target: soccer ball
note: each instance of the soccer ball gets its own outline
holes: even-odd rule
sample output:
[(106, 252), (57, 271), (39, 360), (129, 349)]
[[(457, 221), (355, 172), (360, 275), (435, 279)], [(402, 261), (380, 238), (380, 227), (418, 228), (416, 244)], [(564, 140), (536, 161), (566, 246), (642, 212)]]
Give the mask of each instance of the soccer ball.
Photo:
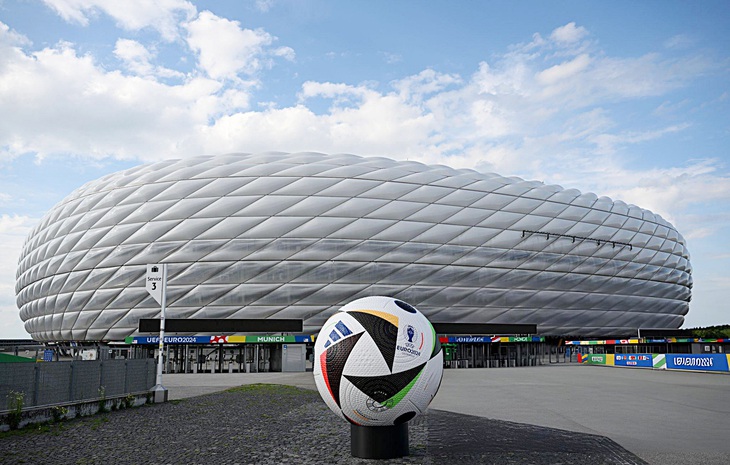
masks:
[(383, 426), (400, 424), (408, 421), (425, 410), (439, 389), (443, 373), (443, 352), (433, 327), (427, 318), (414, 307), (400, 300), (388, 297), (366, 297), (349, 303), (328, 319), (315, 340), (314, 378), (319, 392), (325, 402), (334, 413), (353, 424), (363, 426)]

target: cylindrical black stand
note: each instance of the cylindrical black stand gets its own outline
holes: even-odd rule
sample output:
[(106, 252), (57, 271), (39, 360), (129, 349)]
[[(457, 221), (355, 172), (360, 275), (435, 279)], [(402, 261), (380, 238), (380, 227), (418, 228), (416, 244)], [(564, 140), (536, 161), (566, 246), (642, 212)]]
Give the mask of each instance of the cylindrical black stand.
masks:
[(388, 459), (401, 457), (409, 455), (408, 426), (407, 422), (391, 426), (360, 426), (351, 424), (351, 453), (353, 457), (369, 459)]

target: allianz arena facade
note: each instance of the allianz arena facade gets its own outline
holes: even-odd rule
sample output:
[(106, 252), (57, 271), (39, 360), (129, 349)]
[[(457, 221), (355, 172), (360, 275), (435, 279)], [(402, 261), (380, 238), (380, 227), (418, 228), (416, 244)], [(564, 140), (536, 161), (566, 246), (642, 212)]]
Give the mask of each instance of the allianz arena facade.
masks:
[(168, 318), (302, 318), (305, 332), (316, 331), (335, 310), (349, 301), (374, 294), (396, 297), (415, 305), (434, 322), (537, 324), (540, 335), (634, 335), (637, 328), (677, 328), (683, 323), (691, 295), (691, 267), (684, 239), (670, 223), (647, 210), (596, 195), (516, 178), (394, 160), (343, 155), (263, 153), (203, 157), (146, 164), (87, 183), (54, 207), (27, 238), (18, 264), (16, 290), (20, 315), (33, 339), (44, 341), (120, 340), (137, 332), (139, 318), (159, 318), (159, 306), (144, 288), (147, 263), (168, 263)]

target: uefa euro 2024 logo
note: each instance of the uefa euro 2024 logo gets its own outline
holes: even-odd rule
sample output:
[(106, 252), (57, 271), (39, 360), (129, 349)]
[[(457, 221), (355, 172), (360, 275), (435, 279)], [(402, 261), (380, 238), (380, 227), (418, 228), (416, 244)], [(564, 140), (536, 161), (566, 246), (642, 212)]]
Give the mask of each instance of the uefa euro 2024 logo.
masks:
[(403, 345), (397, 343), (397, 350), (410, 356), (420, 356), (420, 347), (418, 347), (419, 341), (419, 333), (412, 325), (407, 325), (404, 332), (401, 340)]
[(408, 339), (408, 343), (413, 344), (414, 344), (414, 338), (416, 335), (415, 329), (410, 325), (408, 325), (406, 329), (406, 334)]

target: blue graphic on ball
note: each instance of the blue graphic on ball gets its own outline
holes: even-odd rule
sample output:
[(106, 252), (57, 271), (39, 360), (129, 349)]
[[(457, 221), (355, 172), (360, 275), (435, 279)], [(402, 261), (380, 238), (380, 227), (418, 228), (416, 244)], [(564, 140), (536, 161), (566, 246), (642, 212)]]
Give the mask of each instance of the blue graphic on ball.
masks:
[(411, 343), (415, 342), (413, 340), (413, 339), (415, 336), (415, 330), (412, 326), (408, 325), (406, 329), (406, 333), (408, 338), (408, 342)]

